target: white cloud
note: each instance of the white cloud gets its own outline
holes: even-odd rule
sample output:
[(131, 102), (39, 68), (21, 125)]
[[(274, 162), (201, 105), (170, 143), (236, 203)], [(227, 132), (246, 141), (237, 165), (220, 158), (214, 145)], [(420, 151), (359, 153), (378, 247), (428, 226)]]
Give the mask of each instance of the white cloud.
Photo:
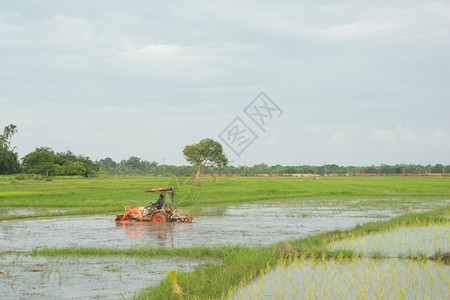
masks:
[(412, 144), (416, 144), (420, 143), (423, 139), (418, 133), (411, 129), (407, 127), (403, 126), (398, 126), (393, 129), (385, 129), (377, 130), (373, 131), (370, 135), (374, 140), (380, 143), (388, 145), (401, 144), (405, 143)]
[(450, 138), (449, 133), (439, 128), (438, 128), (432, 132), (429, 136), (427, 140), (432, 144), (435, 145), (440, 145), (438, 144), (450, 146)]
[(162, 76), (166, 79), (182, 80), (189, 82), (210, 82), (213, 80), (223, 80), (222, 85), (229, 76), (229, 68), (234, 65), (239, 66), (240, 62), (236, 55), (249, 50), (247, 46), (237, 43), (209, 44), (200, 44), (192, 46), (186, 46), (175, 44), (159, 44), (155, 43), (145, 44), (134, 42), (127, 39), (119, 42), (123, 44), (115, 54), (105, 59), (108, 62), (127, 69), (132, 68), (139, 72), (153, 74), (157, 76)]
[(410, 143), (420, 143), (423, 139), (423, 137), (420, 137), (418, 133), (411, 129), (404, 126), (397, 126), (395, 129), (395, 134), (397, 138), (397, 140), (402, 141), (404, 141)]
[(340, 148), (352, 146), (353, 139), (348, 133), (341, 131), (334, 131), (325, 139), (324, 140), (324, 144), (328, 146), (329, 147), (340, 147)]
[(391, 144), (395, 142), (395, 135), (392, 130), (386, 129), (382, 129), (380, 130), (376, 130), (371, 133), (370, 136), (373, 140), (379, 143), (384, 144)]
[(330, 27), (323, 29), (318, 29), (313, 32), (319, 36), (331, 40), (338, 40), (361, 39), (374, 38), (374, 36), (378, 36), (390, 32), (394, 29), (390, 22), (381, 23), (377, 23), (357, 22), (359, 23), (344, 24)]
[(435, 129), (428, 133), (425, 132), (420, 134), (416, 131), (412, 129), (405, 126), (398, 126), (392, 129), (382, 129), (373, 131), (368, 135), (376, 143), (386, 146), (423, 147), (427, 147), (430, 142), (434, 146), (438, 146), (445, 147), (445, 145), (449, 144), (450, 139), (449, 134), (445, 131), (439, 128)]
[(50, 19), (45, 21), (44, 24), (46, 26), (48, 31), (53, 33), (53, 37), (60, 41), (64, 41), (68, 42), (81, 39), (85, 40), (89, 40), (93, 39), (93, 27), (90, 22), (84, 19), (71, 17), (59, 14), (58, 14)]
[(164, 63), (173, 62), (180, 63), (180, 62), (184, 63), (192, 61), (192, 56), (187, 55), (185, 49), (179, 46), (173, 45), (153, 44), (141, 47), (137, 47), (130, 42), (125, 48), (128, 55), (139, 60), (139, 61), (149, 63)]
[(339, 3), (319, 3), (313, 5), (294, 3), (290, 9), (286, 9), (282, 6), (274, 5), (267, 7), (256, 5), (255, 10), (258, 13), (252, 14), (245, 10), (239, 10), (234, 7), (222, 10), (221, 14), (226, 16), (231, 20), (239, 22), (242, 26), (260, 32), (293, 38), (304, 38), (329, 42), (370, 41), (377, 41), (383, 44), (396, 38), (401, 38), (403, 43), (407, 40), (428, 39), (430, 34), (444, 38), (449, 32), (448, 24), (450, 7), (445, 1), (416, 1), (413, 6), (408, 2), (394, 1), (388, 5), (376, 3), (372, 1), (346, 1)]

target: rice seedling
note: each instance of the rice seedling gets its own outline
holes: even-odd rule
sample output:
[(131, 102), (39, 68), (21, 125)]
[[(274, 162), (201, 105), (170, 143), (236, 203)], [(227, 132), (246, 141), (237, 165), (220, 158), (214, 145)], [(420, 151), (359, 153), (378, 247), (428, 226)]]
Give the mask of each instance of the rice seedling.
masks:
[(172, 285), (172, 290), (175, 295), (182, 295), (183, 293), (182, 288), (178, 285), (177, 280), (177, 274), (176, 269), (171, 269), (173, 270), (169, 270), (166, 274), (168, 278)]
[(400, 257), (418, 256), (422, 255), (427, 257), (439, 252), (450, 252), (450, 227), (448, 222), (438, 222), (437, 224), (421, 225), (424, 223), (420, 222), (415, 226), (401, 226), (394, 228), (387, 228), (380, 232), (373, 232), (363, 236), (353, 237), (334, 243), (332, 240), (329, 245), (331, 249), (335, 250), (340, 249), (345, 249), (357, 252), (366, 255), (374, 256), (374, 252), (381, 256)]
[(234, 299), (246, 299), (250, 295), (255, 299), (261, 299), (270, 297), (286, 299), (285, 295), (289, 295), (289, 298), (302, 299), (355, 298), (361, 299), (386, 297), (406, 299), (414, 297), (432, 299), (442, 299), (447, 297), (449, 292), (448, 273), (445, 266), (433, 263), (429, 261), (420, 262), (409, 260), (390, 259), (376, 260), (367, 257), (359, 259), (333, 259), (324, 263), (320, 258), (309, 259), (301, 261), (296, 261), (289, 265), (281, 264), (270, 273), (259, 279), (232, 297)]
[[(304, 298), (322, 298), (333, 293), (341, 298), (354, 297), (358, 295), (390, 295), (390, 278), (403, 270), (387, 266), (380, 269), (377, 262), (382, 261), (381, 267), (392, 260), (378, 259), (370, 259), (370, 264), (364, 265), (361, 261), (367, 262), (369, 258), (362, 257), (353, 251), (330, 250), (327, 246), (331, 240), (337, 241), (352, 236), (360, 236), (366, 233), (385, 230), (405, 224), (426, 220), (433, 222), (440, 222), (447, 219), (449, 208), (423, 213), (408, 214), (385, 221), (365, 224), (350, 230), (328, 232), (288, 242), (291, 249), (283, 247), (283, 243), (262, 247), (245, 248), (223, 251), (223, 264), (218, 272), (217, 266), (208, 266), (180, 276), (179, 281), (186, 295), (193, 298), (250, 298), (261, 299), (268, 295), (274, 295), (274, 289), (266, 290), (270, 284), (266, 281), (279, 284), (275, 297)], [(158, 285), (150, 288), (137, 295), (135, 299), (180, 299), (171, 292), (169, 281), (163, 281)], [(313, 273), (305, 272), (305, 268), (297, 268), (304, 276), (297, 277), (296, 273), (289, 270), (294, 263), (302, 263), (309, 266)], [(424, 272), (417, 268), (409, 272), (408, 279), (417, 277), (416, 283), (421, 281)], [(415, 264), (420, 264), (429, 260), (425, 256), (417, 259), (406, 260)], [(398, 295), (411, 295), (409, 289), (405, 285), (398, 291)], [(245, 287), (252, 281), (255, 287), (248, 294)], [(276, 278), (271, 275), (280, 268), (284, 269)], [(422, 288), (419, 284), (414, 284), (412, 293)], [(430, 291), (417, 292), (418, 295), (428, 295)], [(437, 272), (437, 278), (448, 275)], [(403, 260), (396, 259), (401, 266)], [(287, 296), (294, 291), (294, 296)]]

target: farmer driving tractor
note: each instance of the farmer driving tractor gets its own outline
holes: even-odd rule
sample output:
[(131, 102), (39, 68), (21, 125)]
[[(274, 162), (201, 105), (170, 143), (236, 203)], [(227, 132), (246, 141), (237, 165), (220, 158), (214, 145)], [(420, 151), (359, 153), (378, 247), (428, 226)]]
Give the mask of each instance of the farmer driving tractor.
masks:
[(160, 194), (158, 200), (154, 203), (153, 204), (150, 200), (149, 206), (146, 206), (144, 209), (144, 215), (152, 215), (154, 211), (159, 210), (160, 210), (164, 207), (165, 201), (165, 194)]
[[(174, 199), (175, 189), (170, 187), (166, 188), (157, 188), (144, 191), (147, 192), (162, 192), (159, 196), (158, 200), (154, 203), (149, 202), (149, 206), (143, 206), (139, 207), (131, 208), (131, 206), (125, 206), (124, 214), (116, 215), (115, 221), (127, 221), (150, 222), (179, 222), (192, 223), (193, 218), (190, 214), (183, 211), (175, 207), (174, 206)], [(171, 202), (170, 207), (165, 207), (165, 196), (168, 191), (171, 195)], [(131, 200), (135, 202), (137, 201)]]
[(165, 201), (164, 196), (165, 195), (161, 194), (160, 193), (159, 198), (155, 203), (150, 203), (151, 206), (156, 205), (156, 209), (162, 209), (164, 205)]

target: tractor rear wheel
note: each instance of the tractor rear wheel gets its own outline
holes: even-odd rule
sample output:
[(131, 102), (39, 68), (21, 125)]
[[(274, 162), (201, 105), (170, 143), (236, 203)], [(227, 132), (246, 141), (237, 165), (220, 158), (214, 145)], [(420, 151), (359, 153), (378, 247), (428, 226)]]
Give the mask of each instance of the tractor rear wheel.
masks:
[(166, 216), (164, 215), (166, 214), (160, 213), (155, 213), (152, 220), (154, 221), (152, 222), (157, 222), (161, 223), (162, 222), (166, 222), (167, 220)]

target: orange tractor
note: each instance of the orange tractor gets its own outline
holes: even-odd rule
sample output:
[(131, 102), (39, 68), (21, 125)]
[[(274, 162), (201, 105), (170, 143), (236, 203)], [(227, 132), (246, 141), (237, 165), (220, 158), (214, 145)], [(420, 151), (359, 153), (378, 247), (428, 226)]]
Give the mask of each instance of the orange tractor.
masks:
[[(190, 214), (183, 211), (179, 209), (174, 207), (174, 200), (175, 188), (157, 188), (155, 189), (146, 190), (145, 192), (160, 192), (163, 196), (163, 200), (164, 202), (161, 209), (159, 209), (153, 205), (151, 206), (143, 206), (139, 207), (131, 208), (131, 206), (125, 206), (125, 210), (124, 214), (116, 215), (115, 221), (128, 221), (151, 222), (179, 222), (192, 223), (193, 218)], [(165, 196), (168, 191), (171, 195), (171, 204), (169, 208), (165, 204)]]

